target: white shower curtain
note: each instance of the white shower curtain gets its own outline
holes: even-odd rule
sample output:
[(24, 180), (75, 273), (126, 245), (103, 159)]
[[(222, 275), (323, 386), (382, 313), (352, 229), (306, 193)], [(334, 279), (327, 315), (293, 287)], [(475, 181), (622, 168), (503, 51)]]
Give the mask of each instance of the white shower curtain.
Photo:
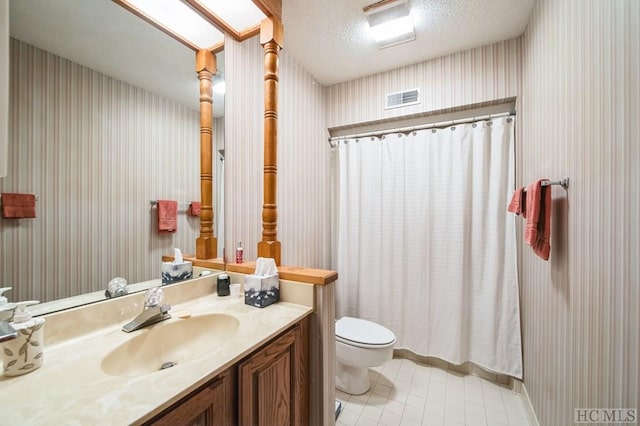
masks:
[(522, 378), (522, 367), (519, 304), (516, 259), (515, 218), (506, 209), (514, 187), (514, 117), (457, 125), (445, 129), (417, 131), (407, 136), (391, 134), (382, 139), (372, 138), (340, 140), (333, 153), (335, 161), (334, 200), (337, 204), (334, 233), (334, 267), (339, 273), (336, 297), (337, 317), (353, 316), (375, 321), (392, 330), (397, 336), (396, 348), (405, 348), (422, 355), (437, 357), (455, 364), (470, 361), (491, 371)]

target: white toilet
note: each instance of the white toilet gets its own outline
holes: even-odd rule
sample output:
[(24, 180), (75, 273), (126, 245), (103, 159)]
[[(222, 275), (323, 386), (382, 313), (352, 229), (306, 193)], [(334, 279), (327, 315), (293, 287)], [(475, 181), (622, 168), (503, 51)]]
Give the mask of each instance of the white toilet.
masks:
[(356, 395), (366, 393), (370, 387), (370, 382), (368, 374), (368, 367), (380, 366), (391, 359), (393, 355), (393, 347), (396, 341), (396, 337), (393, 332), (379, 324), (366, 320), (349, 317), (344, 317), (336, 321), (335, 327), (336, 341), (336, 388), (346, 393)]

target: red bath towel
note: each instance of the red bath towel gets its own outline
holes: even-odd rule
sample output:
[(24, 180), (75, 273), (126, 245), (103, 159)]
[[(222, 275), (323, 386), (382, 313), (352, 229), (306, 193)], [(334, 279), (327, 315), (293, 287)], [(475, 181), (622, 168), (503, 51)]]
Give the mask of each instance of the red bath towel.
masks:
[(167, 200), (158, 200), (157, 204), (158, 220), (158, 229), (159, 233), (175, 233), (177, 230), (177, 201)]
[(32, 194), (8, 193), (1, 193), (2, 209), (2, 214), (3, 218), (36, 218), (36, 197)]
[(550, 251), (551, 211), (552, 206), (551, 187), (546, 186), (542, 187), (542, 182), (548, 179), (541, 179), (528, 186), (526, 192), (526, 215), (525, 242), (533, 248), (534, 253), (544, 260), (548, 260)]
[(512, 199), (508, 207), (508, 211), (514, 213), (518, 215), (525, 213), (526, 218), (526, 198), (525, 188), (521, 187), (514, 192)]
[(190, 216), (200, 216), (201, 207), (201, 203), (194, 201), (190, 203), (187, 213)]

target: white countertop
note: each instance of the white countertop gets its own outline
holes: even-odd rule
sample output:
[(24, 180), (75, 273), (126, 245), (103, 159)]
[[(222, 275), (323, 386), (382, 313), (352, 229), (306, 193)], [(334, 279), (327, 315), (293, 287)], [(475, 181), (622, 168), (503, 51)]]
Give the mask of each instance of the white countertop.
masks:
[(312, 312), (311, 307), (284, 302), (280, 302), (262, 309), (244, 305), (242, 297), (232, 300), (214, 293), (172, 306), (173, 318), (156, 325), (161, 325), (181, 320), (176, 313), (188, 310), (193, 316), (211, 313), (224, 313), (239, 319), (239, 328), (234, 336), (200, 357), (165, 370), (134, 377), (118, 377), (108, 375), (101, 370), (101, 362), (108, 352), (145, 329), (128, 334), (120, 330), (124, 322), (103, 327), (82, 335), (48, 345), (45, 337), (44, 363), (40, 369), (22, 376), (14, 377), (0, 376), (0, 398), (3, 408), (0, 414), (0, 425), (113, 425), (136, 424), (147, 420), (210, 380), (266, 342)]

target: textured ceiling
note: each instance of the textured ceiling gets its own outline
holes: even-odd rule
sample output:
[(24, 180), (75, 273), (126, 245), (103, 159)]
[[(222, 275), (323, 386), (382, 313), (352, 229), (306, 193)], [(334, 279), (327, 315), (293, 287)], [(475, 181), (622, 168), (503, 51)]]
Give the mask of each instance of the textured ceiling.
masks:
[(379, 51), (369, 34), (367, 22), (362, 9), (377, 0), (283, 0), (283, 21), (285, 28), (285, 48), (324, 86), (365, 76), (480, 46), (517, 37), (523, 33), (530, 17), (535, 0), (410, 0), (411, 10), (417, 40)]
[[(423, 61), (444, 55), (516, 37), (523, 33), (535, 0), (410, 0), (416, 33), (416, 41), (381, 50), (377, 49), (368, 33), (368, 28), (362, 8), (376, 0), (283, 0), (283, 22), (285, 26), (285, 49), (323, 85), (329, 85)], [(194, 68), (194, 52), (109, 0), (10, 0), (10, 32), (13, 37), (106, 74), (176, 101), (193, 109), (198, 109), (198, 83)], [(223, 101), (214, 94), (214, 116), (223, 115)], [(222, 70), (224, 66), (223, 55), (218, 55), (218, 67)]]

